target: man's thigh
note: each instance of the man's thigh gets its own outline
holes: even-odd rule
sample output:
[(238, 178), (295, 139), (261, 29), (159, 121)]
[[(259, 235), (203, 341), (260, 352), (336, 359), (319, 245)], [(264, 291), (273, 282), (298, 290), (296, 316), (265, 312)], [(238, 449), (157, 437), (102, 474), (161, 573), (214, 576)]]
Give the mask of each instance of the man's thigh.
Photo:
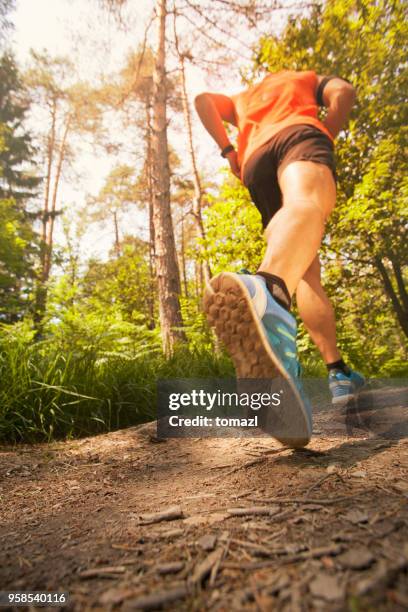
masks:
[(316, 256), (304, 274), (302, 280), (306, 282), (310, 285), (315, 285), (320, 284), (321, 280), (321, 266), (320, 262), (319, 255)]
[(279, 169), (278, 174), (279, 185), (283, 196), (283, 206), (289, 206), (304, 202), (314, 203), (321, 211), (325, 219), (329, 216), (335, 206), (336, 194), (336, 186), (332, 171), (329, 167), (323, 164), (309, 161), (293, 161)]

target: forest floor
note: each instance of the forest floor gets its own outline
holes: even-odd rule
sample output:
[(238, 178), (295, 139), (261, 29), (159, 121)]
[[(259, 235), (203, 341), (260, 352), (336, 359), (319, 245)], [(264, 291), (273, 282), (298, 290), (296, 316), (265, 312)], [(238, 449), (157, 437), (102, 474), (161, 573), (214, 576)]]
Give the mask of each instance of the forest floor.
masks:
[(316, 414), (314, 438), (305, 450), (287, 450), (269, 438), (214, 438), (157, 440), (154, 423), (80, 440), (0, 449), (1, 540), (0, 557), (0, 590), (49, 591), (59, 589), (70, 593), (69, 610), (148, 610), (165, 609), (185, 611), (286, 610), (292, 612), (305, 610), (396, 611), (408, 609), (408, 456), (407, 405), (397, 393), (376, 418), (382, 425), (373, 434), (360, 414), (354, 424), (342, 409)]

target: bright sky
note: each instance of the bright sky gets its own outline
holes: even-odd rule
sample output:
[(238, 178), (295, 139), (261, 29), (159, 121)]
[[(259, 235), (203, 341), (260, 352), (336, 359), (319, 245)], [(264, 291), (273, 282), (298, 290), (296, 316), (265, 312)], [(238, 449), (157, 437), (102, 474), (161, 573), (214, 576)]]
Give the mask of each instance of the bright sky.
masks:
[[(126, 31), (120, 30), (114, 18), (105, 11), (100, 11), (100, 0), (17, 0), (17, 9), (10, 19), (14, 22), (13, 45), (19, 64), (24, 68), (29, 62), (29, 52), (31, 48), (40, 51), (45, 49), (52, 55), (67, 55), (74, 61), (80, 78), (96, 81), (99, 75), (112, 73), (123, 65), (126, 55), (142, 41), (145, 27), (151, 15), (154, 5), (154, 0), (128, 0), (129, 11), (125, 14)], [(75, 217), (73, 211), (85, 205), (87, 194), (97, 194), (114, 163), (130, 163), (123, 155), (115, 158), (106, 154), (97, 153), (88, 146), (83, 148), (77, 156), (74, 171), (80, 175), (80, 180), (64, 180), (60, 192), (60, 205), (70, 211), (70, 219)], [(205, 171), (212, 174), (223, 165), (215, 146), (196, 118), (194, 127), (200, 167)], [(112, 230), (94, 227), (86, 235), (81, 248), (83, 256), (105, 256), (112, 244)], [(188, 87), (191, 98), (198, 92), (216, 87), (201, 69), (188, 69)], [(147, 227), (145, 214), (133, 210), (124, 220), (126, 231), (146, 235)], [(236, 58), (231, 58), (231, 69), (222, 81), (224, 90), (233, 93), (242, 89), (237, 72), (238, 63)], [(188, 163), (185, 151), (185, 143), (179, 134), (170, 133), (170, 142), (176, 149), (181, 159)], [(57, 240), (62, 241), (61, 227), (58, 228)]]

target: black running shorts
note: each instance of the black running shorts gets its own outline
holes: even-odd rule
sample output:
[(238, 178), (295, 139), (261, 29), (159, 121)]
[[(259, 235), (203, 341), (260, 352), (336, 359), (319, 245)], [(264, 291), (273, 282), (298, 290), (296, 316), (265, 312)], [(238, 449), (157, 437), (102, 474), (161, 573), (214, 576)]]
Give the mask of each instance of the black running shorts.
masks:
[(317, 128), (311, 125), (302, 124), (287, 127), (275, 134), (270, 140), (256, 150), (247, 161), (244, 168), (243, 183), (249, 190), (252, 200), (261, 214), (264, 229), (282, 204), (282, 194), (278, 182), (278, 170), (295, 161), (310, 161), (327, 165), (332, 171), (336, 180), (334, 153), (334, 146), (329, 137)]

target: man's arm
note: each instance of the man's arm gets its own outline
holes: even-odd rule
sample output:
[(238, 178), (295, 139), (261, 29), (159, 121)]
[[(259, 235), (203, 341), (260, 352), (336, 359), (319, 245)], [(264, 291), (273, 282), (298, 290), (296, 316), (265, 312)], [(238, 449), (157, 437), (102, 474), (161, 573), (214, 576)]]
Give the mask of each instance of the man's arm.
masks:
[(325, 83), (325, 77), (318, 76), (318, 88), (324, 86), (321, 96), (323, 103), (328, 109), (327, 115), (323, 123), (333, 137), (336, 137), (346, 122), (356, 98), (356, 92), (354, 87), (346, 81), (340, 78), (331, 78)]
[[(231, 99), (225, 95), (209, 93), (202, 93), (195, 97), (195, 107), (203, 125), (218, 145), (221, 151), (230, 144), (229, 138), (223, 124), (223, 120), (237, 127), (234, 104)], [(234, 149), (226, 155), (232, 171), (236, 176), (240, 177), (239, 167), (237, 159), (237, 154)]]

